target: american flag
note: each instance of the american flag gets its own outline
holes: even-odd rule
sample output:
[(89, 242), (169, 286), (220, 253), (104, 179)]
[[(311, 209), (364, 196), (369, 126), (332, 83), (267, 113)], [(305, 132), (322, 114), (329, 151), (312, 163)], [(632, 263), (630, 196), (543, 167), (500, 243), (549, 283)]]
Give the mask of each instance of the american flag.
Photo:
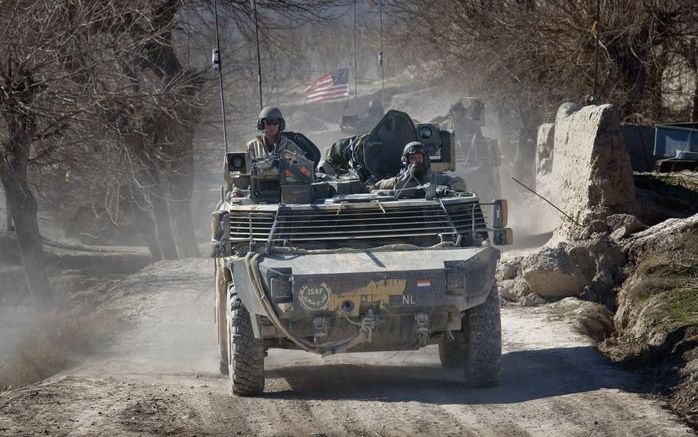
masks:
[(335, 99), (349, 96), (348, 82), (349, 76), (348, 68), (341, 68), (323, 76), (313, 81), (305, 90), (308, 102), (315, 102), (325, 100)]

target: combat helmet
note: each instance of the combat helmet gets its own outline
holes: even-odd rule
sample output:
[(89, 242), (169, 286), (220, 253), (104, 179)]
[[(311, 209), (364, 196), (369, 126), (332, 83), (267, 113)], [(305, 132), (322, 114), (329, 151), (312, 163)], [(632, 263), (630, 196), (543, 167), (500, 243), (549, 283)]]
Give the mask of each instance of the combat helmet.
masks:
[(281, 111), (278, 107), (272, 106), (267, 106), (262, 109), (258, 117), (257, 124), (257, 129), (260, 131), (264, 130), (264, 120), (269, 119), (278, 119), (280, 123), (279, 131), (283, 131), (285, 128), (285, 121), (283, 115)]
[(421, 153), (423, 156), (423, 161), (421, 165), (417, 166), (416, 170), (419, 172), (424, 172), (430, 169), (430, 163), (429, 154), (426, 147), (422, 143), (417, 141), (414, 141), (409, 143), (404, 147), (402, 155), (401, 160), (403, 167), (407, 167), (409, 164), (409, 156), (415, 154)]

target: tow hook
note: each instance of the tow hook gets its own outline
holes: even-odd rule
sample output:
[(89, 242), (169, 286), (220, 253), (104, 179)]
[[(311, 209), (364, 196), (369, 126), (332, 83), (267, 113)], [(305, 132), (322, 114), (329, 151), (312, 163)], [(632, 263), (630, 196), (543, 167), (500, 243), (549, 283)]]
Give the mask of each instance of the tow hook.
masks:
[(429, 318), (427, 314), (423, 312), (417, 312), (415, 315), (416, 328), (418, 347), (425, 347), (428, 343), (430, 331), (429, 328)]
[(360, 331), (367, 333), (367, 342), (370, 343), (372, 342), (372, 334), (377, 322), (377, 318), (374, 313), (372, 309), (368, 309), (365, 317), (361, 321)]
[(316, 316), (313, 320), (313, 325), (315, 333), (314, 338), (315, 344), (318, 344), (320, 339), (324, 338), (328, 335), (329, 331), (329, 324), (326, 317), (320, 316)]

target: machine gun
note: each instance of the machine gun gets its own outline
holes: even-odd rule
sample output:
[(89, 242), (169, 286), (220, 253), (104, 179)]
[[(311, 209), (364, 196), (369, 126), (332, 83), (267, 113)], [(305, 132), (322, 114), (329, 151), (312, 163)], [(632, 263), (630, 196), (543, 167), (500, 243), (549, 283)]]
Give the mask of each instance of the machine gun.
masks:
[(305, 157), (288, 150), (251, 160), (246, 152), (234, 152), (226, 154), (226, 175), (229, 182), (230, 188), (237, 188), (237, 192), (246, 193), (248, 198), (255, 203), (310, 203), (312, 196), (312, 184), (314, 180), (314, 163)]

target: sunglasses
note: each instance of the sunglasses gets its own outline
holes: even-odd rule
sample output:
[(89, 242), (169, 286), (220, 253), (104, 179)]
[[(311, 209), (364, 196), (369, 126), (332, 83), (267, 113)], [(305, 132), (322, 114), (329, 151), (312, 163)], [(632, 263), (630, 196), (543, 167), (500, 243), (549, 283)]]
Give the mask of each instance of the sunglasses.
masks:
[(264, 121), (265, 125), (272, 126), (280, 125), (279, 124), (279, 120), (275, 119), (270, 119), (272, 120), (266, 120)]

